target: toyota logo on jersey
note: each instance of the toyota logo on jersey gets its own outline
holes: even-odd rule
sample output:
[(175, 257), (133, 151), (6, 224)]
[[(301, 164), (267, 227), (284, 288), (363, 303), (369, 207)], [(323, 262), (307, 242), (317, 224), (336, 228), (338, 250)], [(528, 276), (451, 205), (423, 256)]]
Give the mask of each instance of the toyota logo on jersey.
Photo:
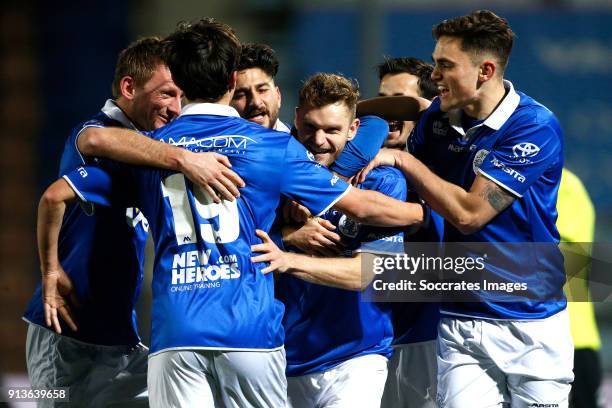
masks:
[(512, 149), (515, 157), (532, 157), (538, 154), (540, 150), (538, 146), (532, 143), (527, 142), (523, 142), (515, 145)]

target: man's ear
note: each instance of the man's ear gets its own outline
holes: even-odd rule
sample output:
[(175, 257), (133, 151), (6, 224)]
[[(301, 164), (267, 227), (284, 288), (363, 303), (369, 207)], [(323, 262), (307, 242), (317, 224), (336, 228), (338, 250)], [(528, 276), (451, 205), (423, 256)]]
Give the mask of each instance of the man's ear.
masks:
[(355, 136), (357, 132), (358, 128), (360, 124), (360, 119), (358, 118), (354, 118), (349, 128), (348, 139), (346, 140), (352, 140)]
[(279, 108), (280, 108), (282, 100), (280, 88), (277, 85), (276, 88), (275, 86), (276, 90), (276, 91), (278, 95), (279, 103)]
[(485, 82), (492, 79), (495, 75), (496, 71), (496, 65), (494, 61), (492, 60), (484, 60), (480, 66), (479, 69), (479, 82)]
[(230, 77), (230, 79), (228, 85), (228, 90), (230, 91), (234, 91), (236, 87), (237, 81), (237, 71), (233, 71)]
[(135, 97), (135, 80), (130, 76), (125, 76), (120, 79), (119, 86), (120, 96), (121, 96), (128, 100), (133, 100)]

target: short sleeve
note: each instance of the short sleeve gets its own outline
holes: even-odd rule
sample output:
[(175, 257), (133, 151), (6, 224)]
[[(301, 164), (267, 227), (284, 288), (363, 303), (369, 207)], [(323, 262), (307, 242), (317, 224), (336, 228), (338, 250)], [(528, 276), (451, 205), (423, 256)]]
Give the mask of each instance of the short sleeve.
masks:
[(478, 173), (494, 182), (517, 197), (522, 197), (529, 187), (539, 179), (547, 169), (559, 163), (562, 158), (561, 131), (559, 127), (553, 123), (540, 124), (531, 122), (521, 124), (513, 128), (509, 128), (506, 133), (486, 156), (478, 169)]
[(281, 185), (281, 193), (289, 198), (298, 202), (305, 206), (314, 214), (320, 215), (329, 209), (349, 191), (350, 185), (332, 173), (325, 167), (317, 163), (313, 154), (307, 151), (295, 138), (291, 137), (288, 143), (283, 167)]
[(419, 118), (416, 122), (407, 140), (406, 150), (420, 160), (423, 161), (427, 160), (426, 153), (427, 150), (425, 145), (426, 139), (426, 133), (432, 112), (439, 110), (439, 101), (437, 97), (426, 110), (422, 112)]
[(106, 206), (119, 205), (126, 205), (134, 200), (126, 183), (126, 179), (130, 177), (128, 173), (122, 166), (106, 163), (106, 165), (92, 165), (80, 167), (66, 174), (62, 177), (71, 187), (82, 202)]

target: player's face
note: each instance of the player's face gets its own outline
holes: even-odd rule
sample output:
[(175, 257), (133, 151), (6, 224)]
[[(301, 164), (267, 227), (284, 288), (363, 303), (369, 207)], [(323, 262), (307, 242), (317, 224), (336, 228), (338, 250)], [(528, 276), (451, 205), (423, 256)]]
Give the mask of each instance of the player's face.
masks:
[[(379, 96), (410, 96), (419, 97), (418, 77), (408, 73), (386, 74), (380, 82), (379, 91)], [(387, 138), (384, 143), (384, 147), (404, 149), (405, 145), (410, 133), (414, 126), (414, 122), (408, 121), (389, 121), (389, 133)]]
[(258, 68), (250, 68), (238, 72), (236, 88), (232, 99), (231, 104), (243, 118), (268, 128), (274, 128), (278, 117), (281, 104), (281, 96), (279, 88), (274, 84), (274, 80), (262, 70)]
[(182, 92), (178, 86), (173, 82), (169, 69), (164, 65), (158, 65), (151, 78), (141, 86), (136, 85), (134, 89), (132, 116), (132, 120), (143, 130), (153, 130), (161, 127), (165, 125), (180, 114)]
[(318, 108), (300, 107), (296, 109), (295, 125), (297, 130), (297, 139), (312, 153), (313, 153), (317, 162), (323, 165), (328, 166), (332, 164), (340, 154), (348, 141), (354, 137), (359, 125), (359, 119), (352, 119), (352, 114), (347, 106), (343, 102), (339, 102)]
[(468, 53), (461, 50), (461, 39), (455, 37), (443, 36), (438, 39), (432, 56), (435, 63), (435, 67), (432, 73), (431, 78), (437, 85), (440, 92), (441, 110), (444, 111), (460, 108), (464, 109), (477, 103), (478, 87), (479, 66), (473, 63)]

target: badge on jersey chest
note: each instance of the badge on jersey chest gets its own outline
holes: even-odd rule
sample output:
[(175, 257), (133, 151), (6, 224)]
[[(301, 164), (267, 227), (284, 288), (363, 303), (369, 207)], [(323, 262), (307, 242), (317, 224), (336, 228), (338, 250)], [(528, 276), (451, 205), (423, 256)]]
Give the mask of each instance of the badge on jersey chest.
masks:
[(341, 234), (347, 237), (351, 238), (355, 238), (358, 234), (361, 228), (361, 224), (357, 222), (343, 214), (340, 218), (338, 223), (338, 227)]
[(473, 163), (473, 170), (475, 174), (478, 174), (478, 170), (484, 161), (484, 160), (489, 153), (489, 151), (485, 149), (480, 149), (476, 154), (474, 157)]

